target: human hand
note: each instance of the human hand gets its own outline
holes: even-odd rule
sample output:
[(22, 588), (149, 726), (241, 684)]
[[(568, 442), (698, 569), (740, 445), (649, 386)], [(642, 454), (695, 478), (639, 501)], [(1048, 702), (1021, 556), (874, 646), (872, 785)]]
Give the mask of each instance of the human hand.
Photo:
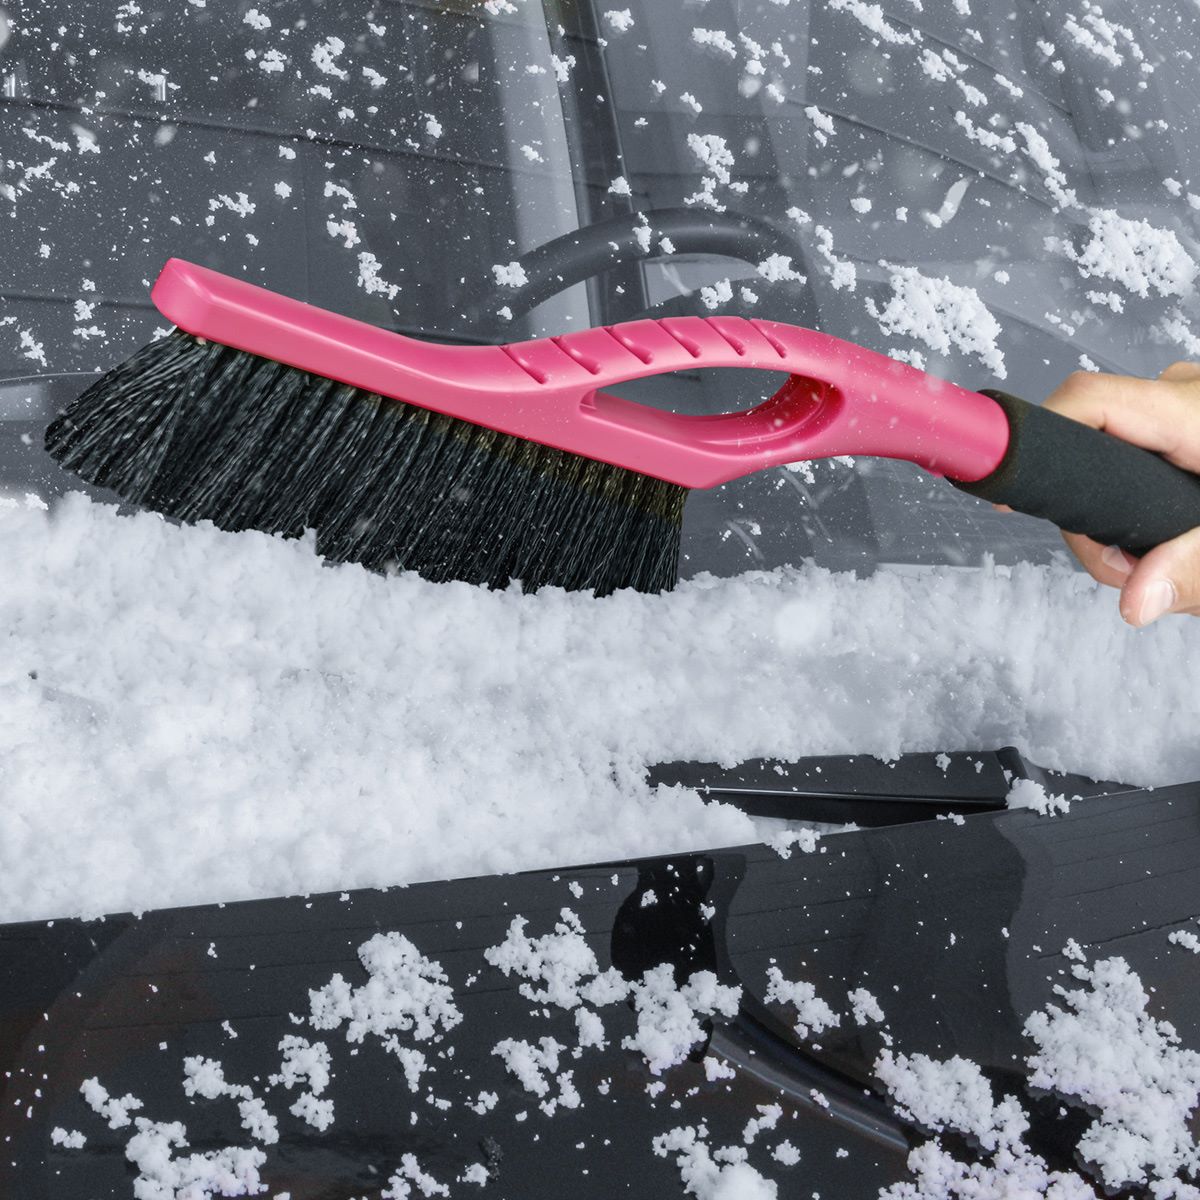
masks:
[[(1165, 369), (1156, 380), (1088, 372), (1073, 372), (1045, 402), (1046, 408), (1160, 454), (1176, 466), (1200, 474), (1200, 363), (1178, 362)], [(1153, 549), (1139, 559), (1078, 534), (1062, 533), (1068, 545), (1094, 580), (1121, 591), (1120, 612), (1129, 624), (1142, 628), (1167, 613), (1200, 614), (1200, 527)]]

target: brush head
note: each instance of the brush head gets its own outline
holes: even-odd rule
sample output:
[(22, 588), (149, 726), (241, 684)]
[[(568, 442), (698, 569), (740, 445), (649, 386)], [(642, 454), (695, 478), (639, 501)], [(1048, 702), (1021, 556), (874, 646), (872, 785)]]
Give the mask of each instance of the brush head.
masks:
[(357, 562), (375, 571), (412, 570), (433, 581), (456, 580), (502, 588), (516, 578), (528, 592), (547, 585), (606, 594), (624, 587), (648, 593), (671, 589), (676, 581), (683, 505), (688, 489), (355, 388), (176, 330), (98, 380), (46, 429), (45, 448), (66, 470), (141, 507), (187, 522), (206, 520), (230, 531), (251, 529), (293, 536), (315, 529), (318, 553), (333, 562)]

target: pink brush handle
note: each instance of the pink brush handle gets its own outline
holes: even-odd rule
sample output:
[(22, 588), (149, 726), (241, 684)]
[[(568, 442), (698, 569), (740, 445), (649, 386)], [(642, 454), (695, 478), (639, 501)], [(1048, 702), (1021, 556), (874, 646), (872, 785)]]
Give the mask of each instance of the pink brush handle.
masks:
[[(450, 346), (413, 339), (324, 310), (174, 258), (166, 264), (152, 291), (159, 312), (187, 333), (509, 434), (690, 487), (711, 487), (771, 466), (853, 453), (910, 460), (932, 472), (970, 483), (995, 469), (1008, 446), (1009, 424), (997, 402), (830, 335), (780, 323), (729, 317), (644, 320), (503, 346)], [(771, 398), (750, 410), (709, 416), (691, 416), (660, 411), (602, 392), (600, 388), (672, 371), (712, 367), (758, 368), (792, 376)]]

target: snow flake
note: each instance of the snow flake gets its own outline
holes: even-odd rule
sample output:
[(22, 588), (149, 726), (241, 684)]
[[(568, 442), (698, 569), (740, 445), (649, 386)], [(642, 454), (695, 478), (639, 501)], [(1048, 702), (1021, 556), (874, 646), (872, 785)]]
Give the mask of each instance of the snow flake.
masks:
[(491, 268), (497, 284), (501, 286), (516, 288), (524, 286), (529, 282), (528, 277), (524, 269), (518, 261), (514, 260), (507, 264), (494, 264)]
[(348, 72), (337, 63), (337, 59), (345, 49), (345, 42), (336, 36), (332, 35), (314, 46), (311, 52), (311, 60), (318, 70), (327, 75), (340, 79), (348, 79)]
[(954, 284), (948, 278), (927, 276), (911, 265), (892, 269), (890, 281), (892, 293), (881, 310), (869, 296), (865, 306), (886, 334), (898, 333), (922, 341), (937, 353), (947, 354), (954, 348), (974, 355), (1000, 379), (1007, 377), (1004, 357), (997, 344), (1001, 328), (974, 288)]
[(796, 1010), (794, 1028), (798, 1037), (805, 1041), (812, 1035), (840, 1025), (840, 1017), (828, 1004), (817, 996), (815, 986), (805, 981), (788, 981), (776, 965), (768, 969), (767, 1001), (790, 1006)]

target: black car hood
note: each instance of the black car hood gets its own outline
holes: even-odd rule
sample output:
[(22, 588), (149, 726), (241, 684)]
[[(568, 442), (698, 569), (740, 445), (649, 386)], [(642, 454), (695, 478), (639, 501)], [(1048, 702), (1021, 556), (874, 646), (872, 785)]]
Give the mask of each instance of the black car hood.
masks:
[[(581, 868), (287, 899), (5, 927), (0, 933), (0, 1128), (5, 1146), (0, 1193), (29, 1200), (129, 1196), (135, 1171), (124, 1155), (130, 1129), (111, 1130), (82, 1101), (80, 1083), (96, 1076), (112, 1096), (134, 1093), (154, 1121), (184, 1121), (193, 1151), (246, 1142), (234, 1106), (183, 1095), (181, 1061), (188, 1054), (219, 1059), (229, 1080), (251, 1080), (266, 1094), (282, 1036), (305, 1032), (309, 993), (339, 973), (354, 985), (366, 977), (355, 950), (377, 932), (400, 931), (446, 973), (462, 1022), (426, 1048), (431, 1066), (417, 1095), (409, 1091), (395, 1058), (370, 1039), (351, 1047), (339, 1032), (322, 1035), (332, 1051), (335, 1121), (321, 1134), (286, 1113), (288, 1095), (279, 1102), (279, 1142), (269, 1147), (262, 1175), (271, 1196), (285, 1190), (295, 1200), (379, 1194), (406, 1154), (450, 1187), (474, 1163), (488, 1171), (487, 1195), (513, 1198), (679, 1195), (683, 1187), (675, 1162), (652, 1151), (652, 1139), (679, 1127), (702, 1128), (714, 1145), (740, 1146), (759, 1105), (782, 1105), (774, 1141), (786, 1137), (802, 1155), (798, 1167), (756, 1151), (752, 1165), (785, 1196), (803, 1193), (858, 1200), (906, 1177), (905, 1155), (923, 1134), (891, 1111), (871, 1068), (887, 1037), (902, 1052), (969, 1058), (1032, 1113), (1030, 1141), (1055, 1169), (1078, 1170), (1074, 1147), (1086, 1114), (1071, 1101), (1037, 1096), (1024, 1085), (1022, 1024), (1067, 976), (1069, 938), (1097, 955), (1121, 955), (1135, 970), (1186, 1046), (1200, 1045), (1196, 956), (1168, 946), (1167, 933), (1200, 913), (1200, 783), (1077, 799), (1063, 816), (999, 811), (843, 833), (787, 858), (762, 845)], [(629, 1002), (602, 1009), (607, 1045), (564, 1060), (582, 1103), (546, 1114), (492, 1051), (503, 1038), (576, 1044), (574, 1013), (532, 1000), (483, 956), (521, 915), (532, 937), (552, 930), (566, 907), (574, 913), (602, 969), (615, 964), (628, 979), (667, 961), (681, 982), (701, 969), (743, 989), (737, 1016), (705, 1022), (706, 1039), (679, 1065), (655, 1076), (639, 1053), (620, 1046), (638, 1025)], [(767, 997), (767, 972), (772, 965), (845, 1012), (847, 991), (865, 987), (886, 1011), (885, 1028), (844, 1019), (838, 1027), (801, 1040), (786, 1009)], [(52, 1144), (55, 1127), (87, 1133), (82, 1150)], [(723, 1060), (731, 1076), (709, 1080), (704, 1058)], [(476, 1111), (480, 1092), (496, 1093), (494, 1108)]]

